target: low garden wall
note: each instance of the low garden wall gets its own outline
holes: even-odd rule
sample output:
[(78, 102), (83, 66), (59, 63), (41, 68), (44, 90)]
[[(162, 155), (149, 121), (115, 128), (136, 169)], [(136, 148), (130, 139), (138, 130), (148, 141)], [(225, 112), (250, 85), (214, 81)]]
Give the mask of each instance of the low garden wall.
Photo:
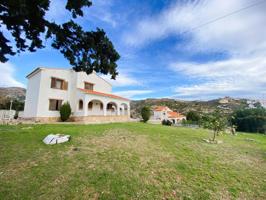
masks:
[[(79, 122), (87, 124), (92, 123), (101, 123), (120, 122), (125, 122), (130, 121), (130, 119), (128, 115), (120, 115), (118, 116), (85, 116), (69, 117), (71, 118), (67, 121), (70, 122)], [(24, 120), (36, 122), (47, 123), (59, 122), (61, 121), (60, 117), (38, 117), (36, 118), (30, 118), (24, 119)]]

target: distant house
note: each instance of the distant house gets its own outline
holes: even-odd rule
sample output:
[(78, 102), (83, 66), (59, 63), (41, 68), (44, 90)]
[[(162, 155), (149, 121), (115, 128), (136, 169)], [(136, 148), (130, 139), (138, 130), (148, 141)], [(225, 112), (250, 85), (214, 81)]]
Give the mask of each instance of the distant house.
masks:
[(157, 120), (161, 121), (165, 120), (169, 120), (173, 123), (175, 124), (176, 123), (183, 120), (184, 119), (186, 119), (187, 118), (183, 115), (177, 112), (172, 111), (171, 109), (166, 106), (156, 106), (152, 108), (153, 113), (153, 117), (152, 115), (153, 120)]
[(112, 94), (112, 85), (95, 73), (92, 73), (88, 75), (84, 72), (76, 72), (70, 69), (41, 68), (37, 68), (27, 76), (28, 80), (24, 112), (24, 118), (41, 121), (58, 121), (60, 116), (59, 109), (64, 102), (69, 102), (72, 109), (71, 121), (97, 122), (107, 122), (128, 121), (130, 114), (130, 100), (123, 97), (117, 96)]

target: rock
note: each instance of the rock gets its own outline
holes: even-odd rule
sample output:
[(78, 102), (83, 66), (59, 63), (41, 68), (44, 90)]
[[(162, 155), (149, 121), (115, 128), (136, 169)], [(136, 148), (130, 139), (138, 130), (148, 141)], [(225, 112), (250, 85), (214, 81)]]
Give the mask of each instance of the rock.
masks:
[(211, 144), (222, 144), (223, 142), (224, 141), (217, 140), (213, 141), (209, 139), (203, 139), (204, 142)]
[(249, 138), (244, 139), (247, 141), (251, 141), (254, 142), (256, 140)]
[(66, 142), (70, 140), (70, 135), (54, 134), (56, 135), (52, 134), (50, 134), (44, 138), (43, 141), (46, 144), (57, 144)]
[(204, 142), (209, 143), (211, 142), (207, 139), (203, 139)]

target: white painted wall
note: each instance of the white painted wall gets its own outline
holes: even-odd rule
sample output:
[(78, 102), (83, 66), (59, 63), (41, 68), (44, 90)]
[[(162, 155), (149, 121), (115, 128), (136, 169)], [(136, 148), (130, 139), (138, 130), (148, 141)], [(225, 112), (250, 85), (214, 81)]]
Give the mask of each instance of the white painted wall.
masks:
[(80, 72), (78, 73), (77, 74), (77, 83), (76, 87), (79, 88), (84, 88), (84, 81), (87, 82), (93, 83), (94, 85), (94, 90), (97, 91), (105, 93), (110, 93), (112, 92), (112, 88), (111, 84), (110, 84), (106, 81), (100, 77), (95, 73), (88, 75), (84, 72)]
[(152, 112), (154, 113), (153, 117), (154, 115), (154, 119), (160, 119), (161, 120), (168, 119), (167, 112), (168, 111), (156, 111)]
[(39, 73), (37, 73), (29, 79), (28, 80), (26, 96), (25, 100), (24, 113), (24, 117), (28, 118), (35, 117), (37, 116), (40, 91), (41, 74)]
[[(71, 107), (72, 108), (74, 104), (72, 97), (71, 99), (71, 94), (75, 92), (71, 86), (73, 84), (73, 80), (72, 76), (74, 75), (72, 71), (71, 70), (67, 70), (53, 69), (54, 70), (48, 69), (44, 69), (39, 73), (41, 74), (40, 89), (39, 91), (40, 93), (39, 103), (37, 117), (59, 117), (60, 115), (58, 111), (50, 111), (49, 108), (49, 99), (58, 99), (63, 100), (63, 103), (68, 101), (70, 103)], [(64, 90), (51, 88), (51, 78), (53, 77), (63, 79), (67, 81), (68, 81), (68, 90)]]

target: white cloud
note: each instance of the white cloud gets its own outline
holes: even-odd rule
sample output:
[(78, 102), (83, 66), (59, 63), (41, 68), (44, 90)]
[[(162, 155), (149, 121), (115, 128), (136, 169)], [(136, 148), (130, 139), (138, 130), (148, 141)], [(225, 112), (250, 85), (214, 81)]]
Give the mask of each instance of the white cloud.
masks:
[(207, 99), (208, 98), (218, 97), (225, 96), (244, 96), (248, 97), (257, 96), (261, 96), (265, 95), (266, 81), (266, 58), (257, 56), (254, 58), (238, 58), (215, 62), (211, 62), (203, 64), (191, 63), (182, 63), (178, 62), (171, 65), (171, 69), (182, 75), (192, 78), (201, 82), (202, 83), (182, 86), (177, 86), (175, 91), (177, 97), (186, 97), (190, 98), (192, 97), (196, 98), (198, 97)]
[(54, 1), (50, 1), (50, 6), (48, 11), (47, 12), (45, 16), (46, 19), (54, 21), (58, 23), (62, 23), (66, 22), (71, 19), (71, 13), (65, 9), (66, 1), (67, 0), (58, 0)]
[[(266, 15), (266, 1), (234, 0), (227, 1), (213, 0), (197, 0), (195, 1), (186, 1), (181, 4), (179, 0), (157, 15), (144, 18), (137, 23), (133, 28), (124, 35), (124, 41), (128, 44), (136, 47), (140, 47), (150, 42), (158, 41), (170, 36), (182, 37), (186, 36), (186, 42), (181, 44), (173, 45), (173, 48), (178, 48), (193, 54), (200, 52), (224, 52), (229, 56), (228, 60), (209, 62), (200, 64), (191, 62), (176, 62), (169, 67), (177, 72), (177, 76), (183, 75), (190, 79), (191, 84), (181, 85), (177, 86), (175, 91), (177, 97), (188, 98), (212, 98), (226, 95), (237, 96), (249, 96), (264, 95), (266, 86), (266, 31), (265, 27)], [(220, 17), (225, 16), (236, 11), (259, 2), (259, 5), (255, 5), (229, 16), (215, 20)]]
[(21, 83), (14, 78), (15, 68), (12, 64), (8, 63), (1, 63), (0, 61), (0, 75), (1, 73), (0, 86), (3, 87), (12, 87), (10, 86), (17, 87), (25, 87), (25, 85)]
[(123, 91), (115, 92), (115, 94), (121, 96), (132, 99), (132, 98), (136, 98), (138, 96), (149, 94), (154, 92), (151, 90), (126, 90), (128, 91)]
[(136, 79), (128, 74), (124, 72), (120, 72), (118, 76), (117, 75), (116, 80), (111, 79), (111, 77), (106, 75), (102, 75), (100, 76), (109, 82), (114, 86), (117, 87), (134, 86), (139, 85), (137, 86), (141, 85), (141, 82)]
[(93, 1), (92, 2), (92, 6), (88, 9), (90, 10), (84, 10), (85, 16), (85, 18), (91, 19), (95, 19), (106, 23), (109, 24), (114, 27), (117, 25), (116, 17), (115, 13), (111, 12), (114, 10), (112, 10), (113, 0), (107, 0), (109, 1), (103, 0), (95, 0)]
[(198, 0), (196, 1), (185, 1), (188, 3), (180, 3), (179, 1), (157, 15), (145, 18), (141, 20), (129, 31), (124, 36), (124, 41), (128, 44), (135, 46), (139, 46), (147, 44), (149, 42), (165, 38), (171, 35), (180, 36), (192, 36), (186, 47), (190, 50), (214, 50), (229, 51), (232, 53), (248, 53), (256, 51), (263, 48), (265, 53), (266, 41), (266, 29), (264, 28), (264, 23), (266, 19), (266, 15), (265, 11), (266, 7), (266, 2), (242, 11), (234, 15), (229, 16), (207, 25), (200, 28), (193, 29), (212, 20), (233, 12), (252, 4), (249, 0), (232, 0), (228, 1), (212, 0), (208, 1), (204, 0)]
[[(113, 5), (113, 1), (111, 0), (105, 1), (107, 0), (94, 0), (92, 5), (93, 6), (87, 7), (82, 8), (84, 15), (82, 18), (78, 18), (78, 19), (85, 20), (96, 20), (104, 22), (114, 27), (117, 25), (114, 14), (111, 11), (111, 6)], [(55, 21), (59, 23), (63, 23), (68, 21), (72, 18), (71, 13), (65, 9), (62, 9), (62, 6), (65, 6), (67, 2), (66, 0), (58, 0), (54, 1), (51, 1), (49, 11), (47, 12), (45, 17), (50, 20)]]

